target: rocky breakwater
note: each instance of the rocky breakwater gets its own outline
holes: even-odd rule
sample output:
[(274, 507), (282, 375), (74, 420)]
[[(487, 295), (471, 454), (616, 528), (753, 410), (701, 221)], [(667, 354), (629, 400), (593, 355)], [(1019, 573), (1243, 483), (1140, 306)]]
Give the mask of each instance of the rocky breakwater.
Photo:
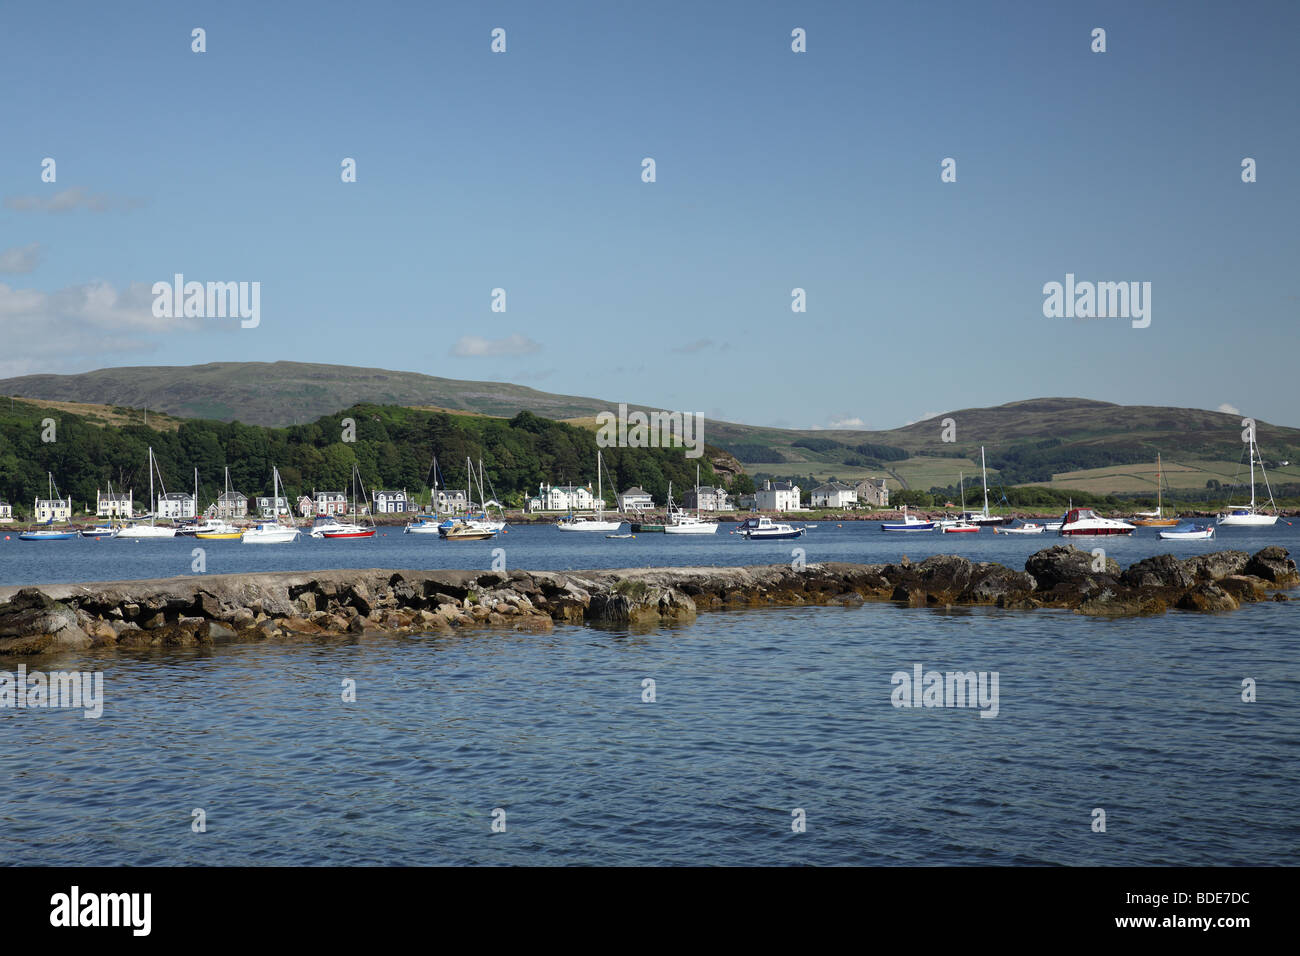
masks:
[(914, 607), (993, 606), (1010, 609), (1061, 608), (1088, 615), (1160, 614), (1167, 610), (1228, 611), (1270, 595), (1285, 601), (1281, 590), (1300, 584), (1300, 575), (1285, 548), (1273, 546), (1255, 553), (1223, 551), (1180, 559), (1168, 553), (1140, 561), (1125, 570), (1070, 546), (1053, 546), (1031, 555), (1022, 571), (950, 555), (879, 565), (827, 563), (792, 566), (656, 568), (574, 572), (361, 570), (196, 576), (149, 581), (0, 588), (0, 655), (32, 655), (97, 647), (187, 646), (241, 641), (296, 640), (372, 634), (434, 634), (478, 627), (536, 632), (550, 630), (554, 623), (637, 626), (692, 620), (700, 610), (815, 604), (857, 605), (867, 601), (886, 601)]

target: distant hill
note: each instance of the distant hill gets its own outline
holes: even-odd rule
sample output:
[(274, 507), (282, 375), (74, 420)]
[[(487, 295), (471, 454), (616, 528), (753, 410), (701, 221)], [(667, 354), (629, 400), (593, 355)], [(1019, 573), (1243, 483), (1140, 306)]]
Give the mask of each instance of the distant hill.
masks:
[[(1025, 400), (993, 407), (962, 409), (891, 430), (792, 430), (714, 420), (706, 420), (705, 441), (737, 457), (749, 473), (793, 476), (820, 481), (832, 475), (846, 481), (867, 475), (890, 476), (899, 487), (950, 485), (959, 469), (969, 476), (984, 445), (990, 471), (1005, 485), (1052, 482), (1055, 475), (1096, 471), (1152, 462), (1158, 451), (1167, 462), (1207, 462), (1185, 472), (1190, 476), (1229, 474), (1242, 453), (1240, 416), (1205, 410), (1154, 406), (1127, 406), (1085, 399), (1056, 397)], [(509, 418), (524, 410), (592, 430), (596, 414), (613, 409), (621, 397), (611, 400), (554, 394), (507, 383), (462, 381), (410, 372), (291, 362), (251, 362), (172, 367), (129, 367), (69, 375), (36, 375), (0, 380), (0, 393), (51, 402), (75, 402), (162, 412), (178, 418), (202, 418), (278, 427), (315, 421), (361, 402)], [(1300, 460), (1300, 430), (1258, 422), (1258, 439), (1266, 461)], [(955, 422), (955, 442), (945, 442), (941, 433), (946, 417)], [(728, 472), (728, 463), (718, 459), (719, 472)]]
[(611, 406), (597, 399), (552, 394), (513, 384), (454, 380), (410, 372), (286, 361), (219, 363), (191, 366), (156, 366), (114, 368), (69, 375), (38, 374), (0, 380), (0, 395), (156, 410), (181, 418), (202, 418), (278, 427), (307, 423), (358, 403), (432, 407), (506, 418), (526, 409), (547, 418), (562, 419), (593, 415)]

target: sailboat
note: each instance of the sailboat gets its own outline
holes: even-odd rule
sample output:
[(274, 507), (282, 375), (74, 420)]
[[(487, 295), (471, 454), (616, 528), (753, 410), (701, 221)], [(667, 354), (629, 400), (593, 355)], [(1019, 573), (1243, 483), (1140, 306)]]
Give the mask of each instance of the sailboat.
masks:
[(987, 526), (1002, 525), (1010, 523), (1011, 518), (1000, 516), (992, 516), (989, 511), (988, 499), (987, 474), (985, 460), (985, 449), (981, 445), (981, 467), (984, 498), (982, 512), (965, 516), (972, 522), (979, 526)]
[[(116, 536), (120, 539), (150, 539), (175, 538), (175, 527), (157, 527), (156, 521), (157, 500), (154, 494), (154, 477), (155, 461), (151, 446), (148, 451), (148, 462), (150, 486), (150, 515), (148, 524), (133, 523), (122, 528)], [(163, 494), (166, 495), (165, 484), (162, 483), (161, 473), (159, 467), (159, 484), (162, 485)]]
[(622, 527), (623, 521), (609, 521), (603, 520), (603, 486), (601, 482), (601, 474), (603, 467), (601, 452), (597, 451), (598, 491), (595, 517), (575, 516), (571, 513), (556, 524), (560, 531), (593, 532), (605, 533), (618, 531)]
[(199, 480), (197, 466), (194, 470), (194, 516), (188, 520), (182, 520), (181, 524), (174, 529), (177, 537), (191, 537), (196, 536), (199, 525), (198, 519), (199, 503)]
[(701, 517), (699, 506), (699, 483), (700, 471), (697, 463), (697, 479), (695, 488), (697, 501), (696, 514), (692, 516), (679, 510), (673, 511), (670, 500), (668, 520), (663, 529), (665, 534), (715, 534), (719, 526), (717, 522), (707, 521)]
[(1129, 522), (1136, 526), (1172, 527), (1179, 524), (1180, 518), (1163, 516), (1162, 503), (1162, 495), (1163, 483), (1161, 459), (1158, 452), (1157, 459), (1157, 479), (1158, 505), (1155, 512), (1138, 512)]
[[(52, 514), (47, 521), (36, 527), (20, 533), (19, 540), (28, 541), (59, 540), (72, 539), (78, 537), (78, 532), (70, 530), (54, 530), (54, 518)], [(50, 500), (55, 501), (62, 500), (58, 497), (56, 487), (53, 481), (51, 472), (47, 472)], [(33, 516), (37, 509), (34, 501)], [(71, 510), (71, 501), (69, 500), (69, 513)]]
[[(195, 528), (195, 538), (207, 540), (231, 540), (241, 538), (242, 533), (239, 529), (223, 520), (215, 517), (206, 520)], [(230, 491), (229, 468), (228, 465), (225, 469), (225, 494), (222, 499), (227, 501)], [(197, 511), (197, 497), (196, 499), (196, 513)]]
[(416, 516), (414, 520), (407, 523), (404, 529), (405, 534), (439, 534), (439, 520), (436, 499), (439, 472), (436, 454), (434, 454), (429, 475), (430, 502), (428, 512)]
[(942, 533), (977, 533), (981, 530), (979, 525), (970, 520), (965, 509), (964, 486), (964, 473), (959, 472), (959, 486), (961, 497), (961, 516), (956, 519), (945, 518), (939, 521), (939, 527)]
[(109, 509), (110, 511), (108, 523), (80, 529), (78, 533), (82, 538), (112, 538), (118, 534), (119, 527), (113, 520), (112, 512), (116, 509), (115, 500), (112, 493), (111, 480), (108, 484)]
[(480, 460), (477, 479), (479, 496), (483, 510), (477, 514), (473, 513), (474, 484), (476, 479), (476, 473), (472, 460), (467, 456), (467, 507), (465, 515), (450, 518), (437, 526), (438, 536), (445, 538), (454, 537), (459, 540), (479, 540), (493, 536), (505, 527), (505, 521), (489, 518), (487, 511), (487, 501), (482, 482), (483, 468)]
[(358, 465), (354, 463), (352, 479), (352, 522), (345, 524), (339, 522), (331, 516), (324, 518), (318, 518), (311, 531), (311, 536), (328, 539), (348, 539), (373, 537), (376, 532), (372, 517), (370, 527), (357, 523), (358, 513), (356, 490), (360, 480)]
[(261, 543), (268, 544), (293, 542), (301, 533), (299, 529), (291, 524), (287, 526), (279, 520), (278, 508), (280, 481), (277, 467), (273, 467), (273, 486), (272, 507), (276, 514), (276, 519), (269, 521), (261, 521), (253, 528), (243, 532), (240, 539), (244, 543)]
[[(1254, 437), (1254, 431), (1252, 427), (1248, 433), (1250, 464), (1251, 499), (1248, 507), (1235, 509), (1229, 513), (1218, 515), (1217, 524), (1223, 526), (1241, 526), (1252, 527), (1273, 526), (1277, 521), (1276, 506)], [(1262, 513), (1256, 507), (1255, 466), (1257, 458), (1261, 474), (1269, 495), (1269, 503), (1275, 513), (1271, 515)]]

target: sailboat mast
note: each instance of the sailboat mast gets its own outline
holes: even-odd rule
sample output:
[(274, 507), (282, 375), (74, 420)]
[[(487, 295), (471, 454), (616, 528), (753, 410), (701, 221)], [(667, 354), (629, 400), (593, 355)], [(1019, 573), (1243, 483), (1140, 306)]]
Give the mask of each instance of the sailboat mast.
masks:
[(699, 484), (700, 468), (697, 462), (697, 479), (695, 488), (697, 497), (697, 513), (696, 517), (700, 518), (700, 486)]
[(984, 446), (981, 446), (981, 461), (982, 477), (984, 497), (984, 503), (983, 512), (985, 517), (989, 515), (988, 502), (987, 475), (986, 471)]
[(961, 496), (961, 508), (964, 516), (965, 507), (964, 494), (964, 473), (959, 471), (959, 488)]
[(1158, 498), (1157, 517), (1162, 519), (1162, 486), (1161, 457), (1158, 452), (1157, 461), (1157, 472)]
[(1250, 508), (1252, 513), (1255, 511), (1256, 503), (1255, 482), (1254, 475), (1255, 448), (1254, 436), (1252, 432), (1249, 437), (1250, 472), (1251, 490), (1251, 497)]
[(153, 467), (152, 450), (150, 445), (148, 452), (148, 460), (150, 484), (150, 511), (151, 517), (150, 524), (154, 527), (156, 520), (156, 502), (154, 494), (153, 475)]

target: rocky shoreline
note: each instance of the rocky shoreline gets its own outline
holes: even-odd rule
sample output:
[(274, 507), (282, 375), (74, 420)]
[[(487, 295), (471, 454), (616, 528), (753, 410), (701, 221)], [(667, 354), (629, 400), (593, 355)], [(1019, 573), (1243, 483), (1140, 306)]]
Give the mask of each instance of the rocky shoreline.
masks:
[(1059, 608), (1086, 615), (1121, 616), (1162, 613), (1167, 610), (1228, 611), (1261, 599), (1288, 600), (1282, 590), (1300, 584), (1300, 575), (1286, 548), (1271, 546), (1254, 553), (1223, 551), (1179, 559), (1168, 553), (1140, 561), (1122, 571), (1112, 558), (1101, 568), (1090, 553), (1059, 544), (1032, 554), (1021, 571), (951, 555), (887, 564), (824, 563), (790, 566), (648, 568), (567, 572), (375, 569), (189, 576), (147, 581), (0, 588), (0, 656), (31, 656), (100, 647), (134, 648), (309, 639), (372, 634), (439, 634), (475, 626), (544, 633), (557, 623), (649, 626), (693, 619), (700, 611), (764, 606), (853, 605), (876, 600), (913, 607), (992, 606), (1011, 609)]

